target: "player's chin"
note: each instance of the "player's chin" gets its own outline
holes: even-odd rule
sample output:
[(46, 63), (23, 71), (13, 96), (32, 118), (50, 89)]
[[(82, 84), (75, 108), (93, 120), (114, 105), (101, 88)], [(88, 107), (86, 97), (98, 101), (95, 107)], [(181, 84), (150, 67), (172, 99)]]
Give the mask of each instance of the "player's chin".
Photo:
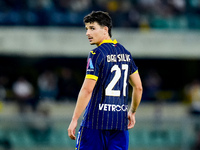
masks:
[(95, 45), (97, 43), (92, 39), (88, 42), (90, 42), (90, 45)]
[(95, 45), (95, 43), (91, 42), (90, 41), (90, 45)]

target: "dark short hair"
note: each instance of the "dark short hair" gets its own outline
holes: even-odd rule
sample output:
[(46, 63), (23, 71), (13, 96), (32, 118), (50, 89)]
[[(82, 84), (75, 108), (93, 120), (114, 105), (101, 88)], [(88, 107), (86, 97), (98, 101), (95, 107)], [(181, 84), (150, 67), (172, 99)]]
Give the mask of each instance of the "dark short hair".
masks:
[(99, 11), (92, 11), (92, 12), (84, 17), (84, 20), (83, 18), (84, 23), (91, 23), (96, 22), (101, 26), (107, 26), (108, 28), (108, 32), (110, 37), (112, 37), (111, 31), (112, 27), (112, 20), (108, 13), (107, 12)]

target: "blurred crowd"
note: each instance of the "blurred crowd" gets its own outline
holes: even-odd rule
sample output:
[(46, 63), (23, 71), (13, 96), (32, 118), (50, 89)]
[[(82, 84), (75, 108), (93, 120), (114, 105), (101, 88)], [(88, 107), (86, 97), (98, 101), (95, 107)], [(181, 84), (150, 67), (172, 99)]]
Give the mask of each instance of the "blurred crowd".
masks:
[(113, 20), (113, 25), (117, 27), (150, 28), (200, 28), (200, 0), (2, 0), (0, 3), (0, 25), (10, 25), (33, 26), (83, 26), (83, 17), (87, 14), (93, 10), (101, 10), (106, 11), (110, 13)]
[[(9, 75), (0, 75), (0, 102), (13, 102), (18, 105), (18, 109), (20, 113), (29, 112), (29, 111), (36, 112), (40, 103), (47, 102), (59, 102), (76, 101), (84, 76), (84, 71), (78, 73), (67, 67), (61, 67), (57, 70), (49, 69), (44, 69), (33, 76), (24, 74), (17, 74), (19, 75), (9, 77)], [(165, 82), (164, 77), (160, 74), (158, 70), (154, 69), (145, 70), (145, 73), (141, 72), (141, 77), (143, 82), (143, 86), (144, 90), (142, 100), (144, 102), (153, 102), (158, 104), (162, 104), (168, 102), (178, 102), (190, 104), (190, 108), (189, 113), (195, 115), (200, 115), (200, 79), (198, 78), (192, 80), (186, 84), (180, 89), (168, 88), (164, 87)], [(0, 107), (1, 110), (1, 104)]]
[(38, 107), (41, 101), (42, 102), (48, 101), (51, 102), (65, 102), (70, 100), (74, 100), (77, 98), (80, 87), (77, 81), (74, 77), (73, 72), (71, 69), (67, 68), (60, 68), (62, 69), (58, 72), (53, 71), (55, 70), (45, 70), (41, 72), (38, 76), (36, 80), (36, 83), (33, 83), (28, 76), (22, 76), (24, 75), (17, 76), (15, 80), (11, 81), (8, 76), (0, 76), (0, 102), (5, 102), (3, 103), (11, 102), (17, 104), (19, 112), (19, 113), (32, 112), (37, 112)]

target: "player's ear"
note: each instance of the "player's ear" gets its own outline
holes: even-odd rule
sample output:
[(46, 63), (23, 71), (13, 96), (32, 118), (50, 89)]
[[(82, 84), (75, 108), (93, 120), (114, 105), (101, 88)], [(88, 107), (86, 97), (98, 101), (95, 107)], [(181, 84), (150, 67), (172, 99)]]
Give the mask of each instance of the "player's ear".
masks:
[(106, 26), (104, 26), (104, 34), (107, 34), (108, 32), (108, 27)]

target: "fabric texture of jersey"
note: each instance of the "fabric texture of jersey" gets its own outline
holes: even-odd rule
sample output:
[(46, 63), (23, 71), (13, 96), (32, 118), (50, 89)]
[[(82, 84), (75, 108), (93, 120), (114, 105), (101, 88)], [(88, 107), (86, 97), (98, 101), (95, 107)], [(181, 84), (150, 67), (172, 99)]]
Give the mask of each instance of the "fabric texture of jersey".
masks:
[(128, 119), (127, 115), (128, 103), (128, 85), (129, 75), (136, 73), (138, 69), (134, 62), (132, 57), (129, 51), (128, 51), (120, 44), (115, 40), (109, 40), (105, 41), (99, 46), (89, 53), (87, 64), (86, 78), (93, 79), (97, 81), (95, 86), (89, 103), (85, 111), (84, 118), (81, 125), (82, 126), (93, 129), (110, 130), (127, 130)]
[(90, 129), (82, 127), (79, 130), (77, 138), (76, 146), (76, 150), (128, 150), (129, 140), (129, 134), (128, 130), (124, 131), (116, 130), (104, 130)]

